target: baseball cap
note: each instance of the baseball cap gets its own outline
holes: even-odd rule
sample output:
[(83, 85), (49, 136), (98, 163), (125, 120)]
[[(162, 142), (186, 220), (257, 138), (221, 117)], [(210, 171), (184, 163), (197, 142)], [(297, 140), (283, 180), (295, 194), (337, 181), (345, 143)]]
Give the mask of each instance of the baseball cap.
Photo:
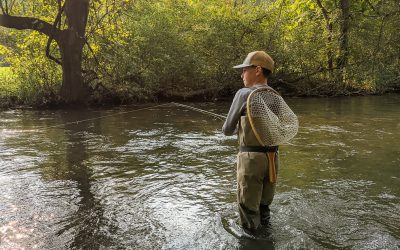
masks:
[(274, 62), (273, 60), (266, 52), (262, 51), (254, 51), (249, 53), (245, 59), (242, 64), (234, 66), (233, 68), (237, 69), (241, 69), (246, 67), (255, 66), (259, 66), (266, 69), (271, 71), (272, 72), (274, 68)]

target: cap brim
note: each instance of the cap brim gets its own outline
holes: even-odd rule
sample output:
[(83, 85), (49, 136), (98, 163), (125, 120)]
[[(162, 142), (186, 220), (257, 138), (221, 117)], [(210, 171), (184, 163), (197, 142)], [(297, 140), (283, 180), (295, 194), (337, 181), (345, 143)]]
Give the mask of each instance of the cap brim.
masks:
[(232, 68), (236, 69), (240, 69), (248, 67), (249, 67), (253, 66), (250, 64), (246, 64), (242, 63), (244, 64), (237, 65)]

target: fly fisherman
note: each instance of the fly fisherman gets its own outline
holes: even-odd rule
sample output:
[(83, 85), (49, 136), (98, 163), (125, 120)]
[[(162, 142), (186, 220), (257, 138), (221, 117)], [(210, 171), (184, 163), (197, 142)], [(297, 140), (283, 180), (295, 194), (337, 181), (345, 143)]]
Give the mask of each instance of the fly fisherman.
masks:
[[(238, 185), (237, 196), (237, 200), (239, 207), (240, 223), (244, 229), (255, 231), (260, 225), (269, 225), (270, 211), (269, 206), (272, 202), (275, 190), (275, 183), (269, 182), (269, 168), (274, 164), (277, 170), (278, 163), (278, 147), (264, 147), (260, 145), (255, 136), (249, 123), (246, 110), (246, 105), (247, 99), (251, 92), (258, 88), (269, 88), (267, 79), (274, 68), (274, 61), (265, 51), (255, 51), (248, 54), (243, 63), (233, 67), (242, 71), (241, 76), (245, 87), (239, 89), (236, 93), (224, 124), (222, 130), (225, 135), (229, 135), (238, 134), (239, 144), (239, 152), (237, 156), (237, 179)], [(274, 152), (275, 163), (270, 164), (267, 156), (267, 152)]]

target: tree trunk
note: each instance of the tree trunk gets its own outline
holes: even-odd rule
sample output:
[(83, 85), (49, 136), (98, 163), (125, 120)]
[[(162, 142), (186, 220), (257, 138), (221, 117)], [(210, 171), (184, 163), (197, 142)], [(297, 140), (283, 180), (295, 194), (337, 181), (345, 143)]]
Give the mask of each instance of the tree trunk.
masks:
[(328, 33), (327, 36), (328, 49), (327, 54), (327, 60), (328, 68), (329, 78), (331, 78), (333, 74), (333, 59), (332, 44), (333, 30), (333, 26), (332, 21), (327, 10), (326, 9), (322, 4), (320, 0), (316, 0), (316, 1), (322, 12), (326, 23), (326, 28)]
[(87, 99), (89, 94), (89, 90), (83, 80), (82, 73), (82, 54), (84, 43), (83, 39), (77, 36), (76, 33), (70, 30), (65, 30), (63, 33), (60, 45), (60, 49), (62, 58), (62, 62), (63, 80), (60, 92), (60, 95), (63, 102), (70, 105), (77, 105), (84, 104)]
[(327, 40), (328, 42), (328, 46), (329, 46), (327, 54), (328, 62), (328, 67), (330, 76), (332, 76), (333, 72), (333, 59), (332, 44), (333, 30), (333, 26), (332, 22), (328, 22), (327, 24), (328, 34)]
[(69, 104), (83, 104), (86, 102), (89, 92), (89, 90), (83, 80), (82, 73), (82, 58), (83, 48), (85, 44), (85, 32), (89, 8), (89, 0), (70, 0), (65, 2), (65, 12), (68, 29), (63, 31), (60, 41), (60, 49), (62, 57), (63, 78), (63, 82), (60, 93), (62, 100)]
[(345, 71), (348, 61), (348, 53), (349, 55), (348, 46), (349, 39), (348, 37), (350, 22), (350, 5), (349, 0), (340, 0), (341, 18), (340, 24), (341, 30), (340, 37), (339, 56), (337, 64), (339, 71), (338, 81), (343, 84), (345, 80)]

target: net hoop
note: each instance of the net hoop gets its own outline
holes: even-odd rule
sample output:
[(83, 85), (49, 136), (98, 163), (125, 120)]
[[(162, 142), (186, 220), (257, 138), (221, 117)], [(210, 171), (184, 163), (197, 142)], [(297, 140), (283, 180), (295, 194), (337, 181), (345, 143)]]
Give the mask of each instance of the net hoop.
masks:
[(246, 105), (247, 110), (247, 114), (251, 128), (258, 142), (263, 146), (275, 146), (287, 143), (289, 141), (298, 133), (298, 119), (297, 117), (279, 94), (278, 92), (268, 87), (258, 88), (252, 91), (248, 97)]
[(263, 91), (268, 91), (272, 92), (277, 95), (279, 95), (280, 94), (276, 91), (270, 88), (260, 88), (253, 90), (250, 94), (247, 99), (246, 107), (247, 109), (247, 113), (252, 130), (257, 140), (262, 146), (266, 146), (262, 140), (261, 137), (257, 131), (253, 118), (251, 115), (250, 108), (250, 101), (253, 95), (258, 92)]

